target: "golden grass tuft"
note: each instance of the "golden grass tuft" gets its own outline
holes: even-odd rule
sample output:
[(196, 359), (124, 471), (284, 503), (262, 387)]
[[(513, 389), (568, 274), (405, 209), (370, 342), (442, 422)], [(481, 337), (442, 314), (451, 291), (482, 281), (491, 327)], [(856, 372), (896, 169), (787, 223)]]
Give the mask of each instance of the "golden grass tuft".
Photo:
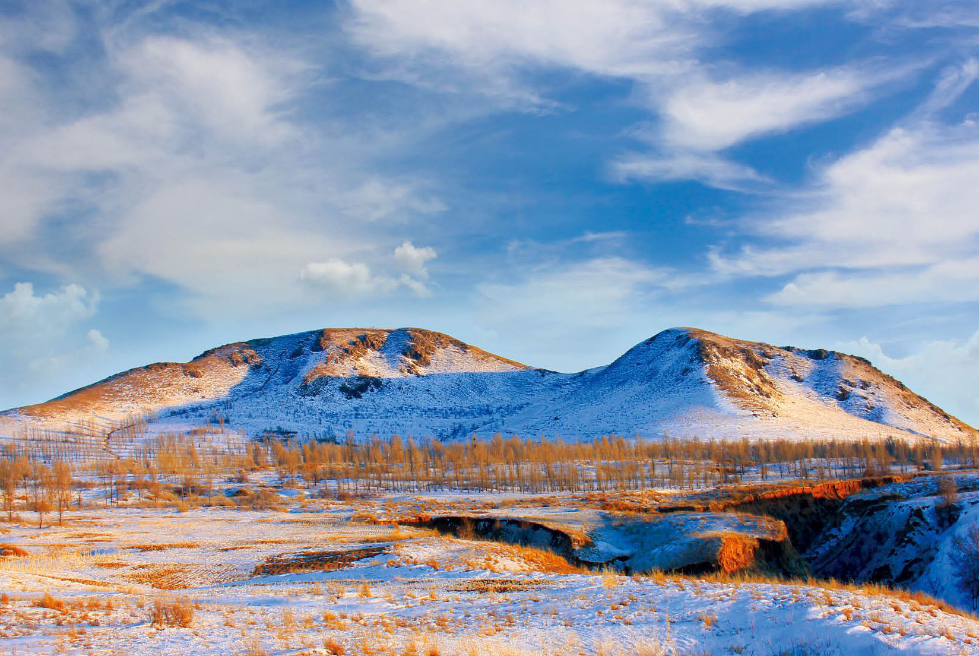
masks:
[(30, 553), (19, 546), (5, 543), (0, 543), (0, 557), (26, 557)]
[(178, 599), (156, 598), (151, 611), (151, 623), (158, 628), (174, 627), (189, 628), (193, 623), (195, 612), (195, 605), (186, 599)]
[(66, 609), (66, 603), (62, 600), (55, 597), (48, 592), (45, 592), (41, 599), (35, 601), (33, 605), (36, 607), (59, 611), (62, 612)]

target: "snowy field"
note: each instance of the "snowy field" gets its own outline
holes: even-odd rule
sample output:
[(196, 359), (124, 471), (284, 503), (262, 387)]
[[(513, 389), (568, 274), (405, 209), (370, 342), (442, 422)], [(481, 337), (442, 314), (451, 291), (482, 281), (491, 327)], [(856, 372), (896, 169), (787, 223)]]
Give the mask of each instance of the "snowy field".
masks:
[[(665, 575), (631, 576), (578, 568), (550, 552), (495, 542), (455, 538), (426, 529), (366, 522), (363, 504), (397, 515), (401, 509), (464, 507), (463, 498), (413, 499), (404, 496), (351, 504), (334, 501), (294, 499), (284, 510), (262, 512), (213, 508), (184, 511), (145, 508), (91, 509), (68, 513), (64, 527), (37, 528), (29, 512), (0, 535), (9, 555), (0, 559), (0, 654), (349, 654), (434, 655), (468, 654), (792, 654), (979, 654), (979, 620), (904, 594), (813, 585), (772, 583), (757, 579), (740, 582)], [(557, 512), (542, 505), (537, 512), (544, 517)]]

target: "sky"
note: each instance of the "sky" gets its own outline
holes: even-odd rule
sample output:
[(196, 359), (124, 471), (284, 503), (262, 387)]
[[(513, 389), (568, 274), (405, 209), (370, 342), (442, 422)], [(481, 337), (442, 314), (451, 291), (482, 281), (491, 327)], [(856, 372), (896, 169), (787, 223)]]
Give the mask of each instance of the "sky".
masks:
[(960, 418), (979, 426), (979, 4), (971, 0), (310, 0), (254, 1), (0, 0), (0, 408), (42, 401), (125, 369), (157, 361), (183, 361), (222, 343), (333, 326), (421, 327), (437, 330), (510, 358), (562, 372), (607, 364), (633, 345), (671, 326), (695, 326), (735, 337), (859, 354)]

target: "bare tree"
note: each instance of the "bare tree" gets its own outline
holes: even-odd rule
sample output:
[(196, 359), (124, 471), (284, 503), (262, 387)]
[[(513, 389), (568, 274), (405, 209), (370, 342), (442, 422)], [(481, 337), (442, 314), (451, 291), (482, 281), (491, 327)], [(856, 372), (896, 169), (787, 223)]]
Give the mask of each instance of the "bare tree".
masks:
[(59, 525), (63, 525), (63, 512), (70, 504), (73, 480), (70, 465), (63, 461), (57, 461), (52, 465), (54, 495), (56, 500)]
[(17, 483), (20, 477), (17, 467), (17, 461), (4, 459), (0, 461), (0, 490), (3, 496), (3, 506), (8, 514), (8, 521), (13, 523), (13, 513), (16, 496), (16, 491)]
[(943, 476), (938, 479), (937, 484), (938, 492), (942, 499), (939, 505), (946, 507), (954, 505), (958, 500), (957, 486), (955, 480), (948, 476)]
[(51, 510), (51, 505), (50, 501), (52, 485), (52, 473), (50, 468), (42, 463), (35, 461), (32, 465), (30, 473), (31, 487), (31, 492), (33, 508), (38, 514), (39, 520), (39, 528), (43, 528), (43, 518), (45, 513)]
[(956, 535), (952, 542), (951, 560), (955, 569), (954, 574), (959, 586), (970, 598), (973, 610), (979, 609), (979, 525), (973, 524), (961, 535)]

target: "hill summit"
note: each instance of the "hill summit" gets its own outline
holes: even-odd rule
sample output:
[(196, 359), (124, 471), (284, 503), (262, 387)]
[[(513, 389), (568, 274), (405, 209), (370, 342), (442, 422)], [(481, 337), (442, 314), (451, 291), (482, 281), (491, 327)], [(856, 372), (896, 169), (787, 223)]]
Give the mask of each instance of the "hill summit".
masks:
[(214, 420), (253, 436), (272, 430), (319, 436), (408, 435), (446, 439), (497, 433), (587, 439), (609, 434), (717, 438), (875, 439), (880, 437), (931, 438), (947, 441), (979, 438), (977, 432), (858, 357), (825, 350), (805, 350), (740, 340), (692, 328), (672, 328), (640, 343), (610, 364), (570, 375), (532, 367), (487, 352), (441, 333), (420, 329), (331, 328), (225, 345), (208, 351), (186, 363), (158, 363), (126, 371), (44, 403), (0, 413), (0, 431), (29, 426), (52, 429), (93, 421), (118, 422), (134, 415), (148, 415), (155, 430), (182, 430)]

